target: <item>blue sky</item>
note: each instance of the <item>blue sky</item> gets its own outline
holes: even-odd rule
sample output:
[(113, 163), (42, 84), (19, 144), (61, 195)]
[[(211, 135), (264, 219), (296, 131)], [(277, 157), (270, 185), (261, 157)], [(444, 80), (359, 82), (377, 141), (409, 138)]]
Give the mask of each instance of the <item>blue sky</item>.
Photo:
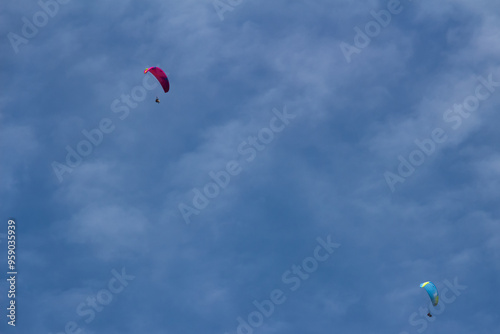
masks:
[[(382, 1), (199, 1), (31, 1), (4, 2), (0, 17), (2, 74), (0, 104), (1, 189), (3, 226), (0, 231), (0, 249), (7, 254), (7, 220), (13, 216), (17, 224), (17, 327), (7, 325), (7, 280), (0, 282), (1, 333), (325, 333), (500, 333), (499, 303), (496, 292), (500, 277), (500, 161), (498, 125), (500, 121), (500, 4), (494, 0)], [(428, 298), (418, 284), (431, 280), (443, 294), (432, 319), (425, 316)], [(172, 88), (166, 95), (143, 70), (152, 66), (164, 68)]]

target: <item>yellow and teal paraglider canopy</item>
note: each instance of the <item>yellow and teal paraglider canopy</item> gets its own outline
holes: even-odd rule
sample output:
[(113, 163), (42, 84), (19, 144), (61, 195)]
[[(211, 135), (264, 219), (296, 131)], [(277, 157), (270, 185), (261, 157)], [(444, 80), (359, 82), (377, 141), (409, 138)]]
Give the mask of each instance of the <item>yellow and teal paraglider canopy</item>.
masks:
[(430, 298), (433, 305), (434, 306), (436, 306), (438, 304), (439, 298), (438, 291), (436, 287), (433, 283), (428, 281), (421, 284), (420, 283), (420, 287), (425, 289), (427, 292)]

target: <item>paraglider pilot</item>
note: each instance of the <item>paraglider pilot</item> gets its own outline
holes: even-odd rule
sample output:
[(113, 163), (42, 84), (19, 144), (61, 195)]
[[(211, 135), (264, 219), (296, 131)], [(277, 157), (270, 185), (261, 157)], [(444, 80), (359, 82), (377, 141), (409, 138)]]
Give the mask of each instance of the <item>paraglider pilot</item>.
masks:
[(432, 317), (432, 315), (430, 312), (428, 313), (427, 314), (428, 317)]
[(157, 96), (155, 102), (159, 104), (160, 102), (159, 98)]

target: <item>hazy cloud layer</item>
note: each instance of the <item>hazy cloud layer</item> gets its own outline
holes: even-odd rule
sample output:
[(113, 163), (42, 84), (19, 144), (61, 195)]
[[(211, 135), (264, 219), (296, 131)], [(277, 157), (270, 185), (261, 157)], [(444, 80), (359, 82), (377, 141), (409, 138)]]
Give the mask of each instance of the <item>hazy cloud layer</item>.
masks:
[[(321, 1), (293, 3), (286, 1), (105, 1), (90, 3), (57, 0), (21, 1), (4, 3), (0, 16), (2, 77), (0, 104), (3, 220), (14, 217), (18, 224), (18, 331), (24, 333), (67, 333), (81, 329), (81, 333), (418, 333), (493, 333), (500, 332), (499, 303), (494, 292), (500, 279), (499, 143), (500, 71), (500, 4), (494, 1)], [(432, 280), (445, 295), (432, 320), (420, 312), (428, 303), (419, 283)], [(172, 90), (166, 94), (142, 73), (149, 66), (161, 66), (168, 74)], [(0, 231), (0, 249), (6, 245), (6, 228)], [(7, 281), (0, 283), (1, 294), (7, 289)], [(0, 327), (7, 330), (5, 315)]]

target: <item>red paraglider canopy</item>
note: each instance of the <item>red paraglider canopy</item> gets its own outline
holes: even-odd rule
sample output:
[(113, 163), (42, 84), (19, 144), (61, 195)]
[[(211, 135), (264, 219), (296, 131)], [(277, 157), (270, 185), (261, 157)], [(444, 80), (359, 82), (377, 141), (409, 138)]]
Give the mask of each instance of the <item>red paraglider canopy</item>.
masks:
[(167, 77), (164, 71), (158, 67), (149, 67), (151, 68), (147, 68), (144, 72), (145, 74), (148, 72), (152, 73), (161, 85), (166, 94), (169, 90), (169, 82)]

